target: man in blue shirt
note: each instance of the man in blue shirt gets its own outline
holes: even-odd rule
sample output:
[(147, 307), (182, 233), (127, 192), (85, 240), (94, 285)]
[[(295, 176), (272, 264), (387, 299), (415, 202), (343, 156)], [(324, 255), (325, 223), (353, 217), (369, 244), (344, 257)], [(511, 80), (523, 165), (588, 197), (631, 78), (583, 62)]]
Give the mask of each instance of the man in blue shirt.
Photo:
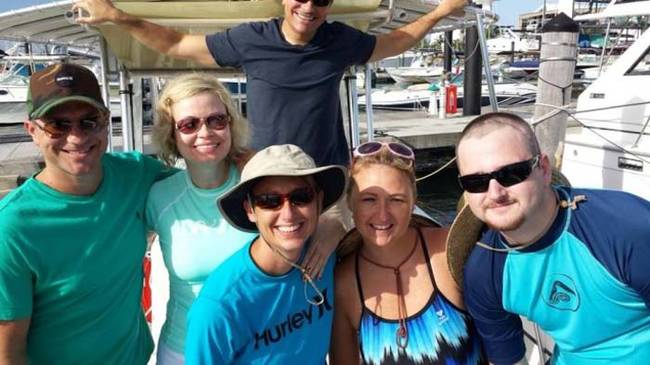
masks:
[(347, 66), (372, 62), (404, 52), (417, 44), (437, 22), (465, 6), (467, 0), (444, 0), (433, 10), (412, 23), (386, 34), (373, 36), (338, 22), (326, 22), (333, 0), (283, 0), (284, 17), (263, 22), (243, 23), (226, 31), (206, 36), (186, 34), (139, 19), (113, 7), (110, 0), (76, 0), (72, 10), (84, 9), (87, 13), (76, 20), (83, 24), (115, 23), (146, 46), (172, 57), (188, 59), (207, 65), (242, 67), (247, 76), (247, 116), (251, 124), (251, 147), (257, 151), (271, 145), (289, 143), (297, 145), (314, 158), (318, 166), (333, 164), (349, 165), (349, 153), (344, 134), (338, 87)]
[[(218, 199), (218, 205), (223, 215), (234, 227), (259, 234), (211, 273), (189, 312), (185, 359), (188, 364), (323, 364), (329, 347), (332, 323), (334, 254), (329, 258), (322, 278), (313, 280), (300, 263), (313, 234), (317, 228), (319, 214), (333, 205), (343, 194), (346, 184), (346, 169), (335, 165), (317, 168), (313, 160), (296, 145), (280, 145), (269, 147), (259, 152), (247, 163), (242, 172), (241, 182)], [(332, 239), (337, 239), (338, 234), (331, 234)]]
[[(548, 156), (542, 154), (532, 128), (518, 116), (505, 113), (489, 113), (474, 119), (463, 131), (457, 149), (460, 182), (470, 209), (463, 209), (450, 234), (448, 256), (456, 278), (463, 283), (466, 304), (483, 339), (490, 362), (497, 364), (523, 363), (525, 351), (520, 315), (537, 324), (553, 338), (556, 344), (551, 362), (555, 364), (646, 363), (650, 360), (650, 208), (650, 202), (636, 196), (618, 191), (582, 189), (551, 185), (552, 170)], [(463, 241), (454, 238), (463, 236), (460, 221), (470, 212), (489, 227), (478, 236)], [(464, 266), (464, 280), (462, 274), (462, 251), (470, 255)]]

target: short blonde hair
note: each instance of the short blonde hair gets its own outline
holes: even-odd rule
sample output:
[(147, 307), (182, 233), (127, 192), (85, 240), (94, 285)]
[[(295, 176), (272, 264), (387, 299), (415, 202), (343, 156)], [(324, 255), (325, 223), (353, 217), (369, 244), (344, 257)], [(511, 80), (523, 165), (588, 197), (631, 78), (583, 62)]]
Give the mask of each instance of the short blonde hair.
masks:
[(395, 155), (392, 153), (384, 146), (381, 150), (374, 154), (365, 156), (355, 157), (353, 160), (350, 170), (350, 183), (348, 188), (347, 197), (349, 204), (350, 202), (352, 188), (356, 185), (353, 177), (363, 169), (370, 167), (373, 165), (383, 165), (391, 167), (401, 172), (406, 177), (407, 177), (412, 187), (413, 197), (415, 203), (417, 200), (417, 194), (416, 177), (414, 169), (415, 162)]
[(153, 130), (153, 142), (159, 147), (159, 157), (167, 164), (172, 166), (181, 156), (177, 148), (174, 131), (175, 125), (172, 114), (172, 108), (174, 104), (184, 99), (206, 92), (215, 94), (224, 105), (228, 114), (231, 118), (230, 127), (232, 142), (231, 148), (226, 158), (237, 164), (250, 156), (250, 151), (247, 147), (249, 135), (247, 120), (243, 117), (235, 105), (229, 92), (217, 78), (211, 75), (203, 73), (188, 73), (174, 78), (168, 81), (158, 99), (155, 111), (155, 120)]

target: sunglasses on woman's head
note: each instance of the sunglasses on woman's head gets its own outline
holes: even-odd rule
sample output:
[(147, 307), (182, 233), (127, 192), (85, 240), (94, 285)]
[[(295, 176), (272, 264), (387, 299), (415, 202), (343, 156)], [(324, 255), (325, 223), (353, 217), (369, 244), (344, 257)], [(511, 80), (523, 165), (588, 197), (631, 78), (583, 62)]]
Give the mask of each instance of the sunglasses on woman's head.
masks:
[[(40, 129), (50, 136), (50, 138), (57, 139), (67, 135), (71, 132), (75, 124), (74, 122), (63, 119), (43, 119), (43, 125), (35, 121), (32, 122)], [(93, 134), (102, 130), (107, 126), (108, 122), (106, 117), (99, 115), (98, 116), (88, 117), (78, 120), (76, 124), (76, 128), (85, 134)]]
[(385, 147), (389, 152), (395, 156), (406, 159), (411, 161), (415, 161), (415, 155), (412, 149), (405, 145), (400, 143), (395, 142), (385, 143), (387, 142), (370, 141), (362, 144), (356, 147), (353, 152), (353, 157), (359, 157), (370, 156), (378, 153)]
[(510, 164), (490, 173), (465, 175), (458, 177), (459, 182), (462, 189), (470, 193), (482, 193), (488, 191), (490, 180), (495, 179), (498, 183), (504, 187), (509, 187), (525, 181), (530, 175), (539, 162), (540, 156), (536, 155), (531, 159)]
[(189, 117), (184, 118), (176, 122), (176, 128), (180, 133), (185, 134), (190, 134), (194, 133), (200, 129), (203, 123), (206, 123), (209, 129), (218, 130), (222, 130), (226, 128), (231, 120), (230, 115), (224, 114), (214, 114), (205, 118)]
[(251, 204), (262, 209), (275, 210), (282, 207), (286, 201), (289, 201), (292, 206), (302, 207), (311, 203), (315, 197), (315, 193), (313, 189), (308, 187), (301, 188), (298, 188), (286, 194), (276, 193), (266, 193), (250, 196), (250, 200)]
[(295, 0), (298, 2), (303, 4), (309, 2), (307, 1), (312, 1), (313, 4), (318, 7), (326, 7), (330, 5), (332, 1), (333, 0)]

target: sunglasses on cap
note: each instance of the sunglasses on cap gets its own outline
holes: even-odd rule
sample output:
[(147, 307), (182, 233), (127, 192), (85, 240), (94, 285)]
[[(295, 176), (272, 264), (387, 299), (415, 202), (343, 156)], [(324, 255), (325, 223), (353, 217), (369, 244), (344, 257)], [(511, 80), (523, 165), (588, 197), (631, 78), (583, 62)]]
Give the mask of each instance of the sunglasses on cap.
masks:
[(276, 193), (267, 193), (256, 195), (251, 195), (249, 199), (252, 205), (267, 210), (276, 210), (282, 207), (286, 201), (289, 201), (292, 206), (301, 207), (312, 203), (316, 195), (313, 189), (308, 187), (301, 188), (298, 188), (286, 194)]
[(224, 114), (213, 114), (205, 118), (189, 117), (184, 118), (176, 122), (176, 128), (180, 133), (185, 134), (190, 134), (194, 133), (199, 130), (204, 122), (208, 127), (209, 129), (216, 130), (222, 130), (226, 128), (231, 120), (230, 115)]
[(510, 164), (490, 173), (465, 175), (458, 177), (459, 182), (462, 189), (470, 193), (482, 193), (488, 190), (490, 181), (494, 179), (504, 187), (509, 187), (520, 183), (526, 180), (530, 175), (539, 162), (540, 156), (536, 155), (531, 159)]
[(362, 144), (356, 147), (353, 151), (353, 158), (369, 156), (376, 154), (385, 148), (393, 155), (401, 158), (409, 160), (414, 163), (415, 159), (415, 154), (411, 148), (403, 144), (395, 142), (386, 143), (386, 142), (371, 141)]
[(85, 134), (93, 134), (102, 131), (108, 124), (108, 118), (101, 115), (90, 117), (88, 117), (78, 120), (77, 123), (64, 119), (49, 119), (41, 118), (43, 124), (33, 121), (36, 126), (50, 136), (50, 138), (56, 139), (61, 138), (69, 134), (75, 126), (80, 131)]
[(320, 7), (326, 7), (330, 5), (332, 1), (333, 0), (294, 0), (296, 1), (303, 4), (309, 2), (307, 1), (311, 1), (315, 6)]

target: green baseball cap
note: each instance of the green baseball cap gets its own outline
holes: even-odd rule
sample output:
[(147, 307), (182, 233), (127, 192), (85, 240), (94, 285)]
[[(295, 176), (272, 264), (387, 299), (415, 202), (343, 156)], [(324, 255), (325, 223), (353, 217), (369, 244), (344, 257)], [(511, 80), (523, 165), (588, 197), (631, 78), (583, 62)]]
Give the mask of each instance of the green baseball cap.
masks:
[(30, 78), (27, 100), (27, 106), (28, 116), (30, 120), (40, 118), (49, 112), (53, 107), (72, 101), (77, 101), (86, 103), (91, 105), (100, 111), (107, 113), (110, 112), (105, 105), (102, 97), (97, 79), (93, 73), (88, 69), (79, 65), (64, 63), (58, 63), (50, 66), (33, 74)]

